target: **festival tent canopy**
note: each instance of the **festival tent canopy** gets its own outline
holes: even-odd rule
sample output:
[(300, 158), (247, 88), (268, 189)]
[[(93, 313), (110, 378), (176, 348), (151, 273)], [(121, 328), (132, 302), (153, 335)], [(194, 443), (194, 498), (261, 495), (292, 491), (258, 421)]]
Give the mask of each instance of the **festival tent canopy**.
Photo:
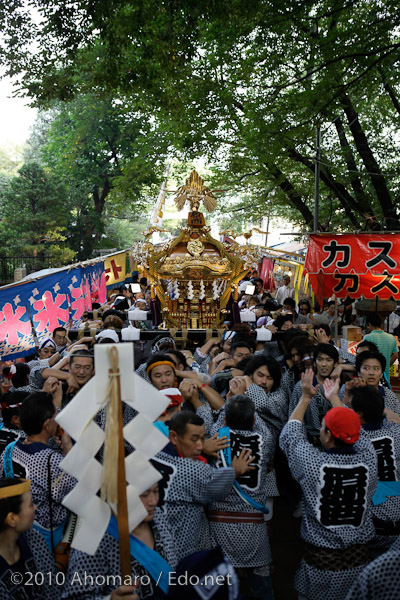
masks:
[(334, 295), (339, 298), (347, 297), (358, 298), (362, 296), (367, 299), (379, 297), (381, 299), (400, 299), (400, 234), (345, 234), (341, 235), (323, 234), (311, 235), (305, 262), (305, 269), (308, 274), (316, 298), (320, 302), (325, 298)]

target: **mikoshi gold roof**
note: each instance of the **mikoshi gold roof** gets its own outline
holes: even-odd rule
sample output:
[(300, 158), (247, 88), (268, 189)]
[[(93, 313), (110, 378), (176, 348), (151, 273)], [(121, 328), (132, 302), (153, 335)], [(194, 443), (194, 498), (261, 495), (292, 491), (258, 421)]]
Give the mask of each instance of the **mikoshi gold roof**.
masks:
[(156, 247), (148, 240), (154, 231), (160, 231), (159, 227), (152, 227), (145, 233), (146, 241), (133, 245), (132, 253), (143, 273), (150, 281), (153, 295), (159, 299), (165, 327), (183, 329), (204, 329), (220, 327), (225, 319), (227, 305), (232, 294), (237, 300), (237, 287), (240, 281), (247, 273), (250, 267), (255, 265), (262, 257), (262, 250), (256, 246), (241, 246), (234, 240), (230, 243), (217, 241), (210, 234), (210, 227), (206, 226), (203, 213), (198, 210), (202, 202), (209, 212), (215, 210), (217, 203), (216, 198), (197, 173), (193, 171), (185, 184), (179, 187), (175, 196), (175, 202), (180, 211), (188, 201), (190, 208), (187, 223), (176, 238)]

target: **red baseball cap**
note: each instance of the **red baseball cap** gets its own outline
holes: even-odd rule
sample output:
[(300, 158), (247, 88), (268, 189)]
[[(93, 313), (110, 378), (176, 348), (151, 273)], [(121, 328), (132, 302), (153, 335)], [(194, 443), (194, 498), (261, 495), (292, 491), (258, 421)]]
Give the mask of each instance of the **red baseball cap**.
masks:
[(334, 407), (329, 410), (324, 417), (326, 426), (331, 432), (334, 437), (339, 439), (348, 444), (354, 444), (360, 438), (361, 422), (357, 413), (348, 408), (342, 407)]

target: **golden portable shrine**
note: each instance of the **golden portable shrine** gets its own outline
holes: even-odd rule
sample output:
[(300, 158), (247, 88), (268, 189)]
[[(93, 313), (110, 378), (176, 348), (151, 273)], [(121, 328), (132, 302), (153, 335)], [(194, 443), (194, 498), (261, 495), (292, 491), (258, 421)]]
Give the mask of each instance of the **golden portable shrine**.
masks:
[[(205, 224), (204, 214), (198, 209), (202, 203), (208, 212), (214, 211), (217, 205), (217, 201), (212, 191), (206, 186), (197, 172), (193, 171), (188, 179), (176, 192), (174, 200), (177, 207), (180, 211), (187, 202), (191, 205), (187, 221), (176, 238), (159, 245), (154, 245), (149, 241), (153, 231), (166, 231), (154, 226), (144, 233), (147, 241), (138, 243), (133, 246), (133, 255), (144, 277), (150, 281), (153, 301), (159, 302), (159, 315), (156, 323), (160, 328), (187, 329), (211, 329), (221, 327), (225, 320), (238, 321), (237, 303), (239, 282), (262, 257), (262, 250), (256, 246), (242, 246), (235, 242), (219, 242), (210, 235), (210, 227)], [(153, 323), (155, 315), (153, 310)]]

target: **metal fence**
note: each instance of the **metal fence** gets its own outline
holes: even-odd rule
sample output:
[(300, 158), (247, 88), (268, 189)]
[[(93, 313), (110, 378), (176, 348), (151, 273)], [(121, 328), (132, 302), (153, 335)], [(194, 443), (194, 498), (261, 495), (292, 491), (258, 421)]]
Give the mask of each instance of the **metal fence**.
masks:
[(10, 257), (12, 256), (0, 256), (0, 285), (5, 285), (14, 282), (14, 269), (26, 267), (26, 275), (45, 268), (57, 267), (56, 259), (51, 256), (38, 257), (26, 256)]

